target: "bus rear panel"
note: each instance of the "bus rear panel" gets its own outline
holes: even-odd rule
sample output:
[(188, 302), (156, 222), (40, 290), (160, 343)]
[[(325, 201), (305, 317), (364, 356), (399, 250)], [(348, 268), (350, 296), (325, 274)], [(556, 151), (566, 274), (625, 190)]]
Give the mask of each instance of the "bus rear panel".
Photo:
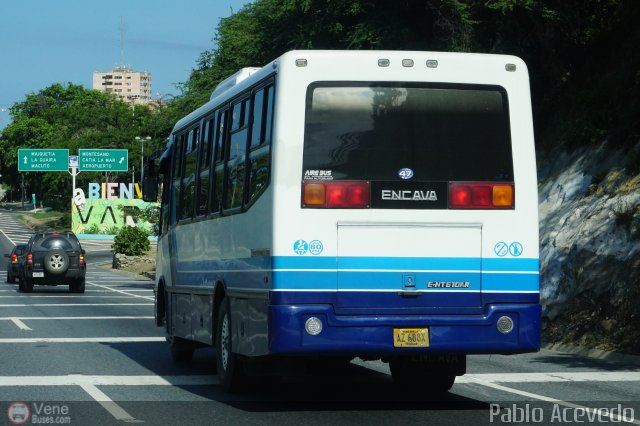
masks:
[[(294, 59), (306, 59), (307, 66), (282, 68), (279, 83), (279, 111), (297, 111), (301, 114), (277, 114), (277, 118), (289, 123), (275, 126), (277, 133), (274, 155), (274, 247), (272, 287), (269, 311), (269, 353), (340, 353), (383, 356), (413, 352), (456, 353), (512, 353), (537, 351), (540, 340), (538, 263), (537, 190), (527, 71), (518, 58), (483, 55), (372, 52), (351, 65), (349, 56), (299, 53)], [(402, 67), (404, 55), (413, 59), (414, 67)], [(381, 68), (378, 61), (391, 56), (389, 67)], [(428, 61), (437, 61), (437, 68), (427, 68)]]

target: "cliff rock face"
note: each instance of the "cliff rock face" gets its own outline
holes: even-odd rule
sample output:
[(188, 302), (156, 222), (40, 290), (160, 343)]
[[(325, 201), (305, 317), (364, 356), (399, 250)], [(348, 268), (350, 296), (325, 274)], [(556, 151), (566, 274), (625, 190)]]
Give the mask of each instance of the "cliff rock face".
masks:
[(604, 349), (640, 352), (640, 172), (637, 168), (640, 143), (632, 148), (613, 150), (604, 145), (597, 149), (557, 150), (538, 158), (539, 187), (541, 294), (544, 316), (543, 334), (548, 341), (574, 343)]

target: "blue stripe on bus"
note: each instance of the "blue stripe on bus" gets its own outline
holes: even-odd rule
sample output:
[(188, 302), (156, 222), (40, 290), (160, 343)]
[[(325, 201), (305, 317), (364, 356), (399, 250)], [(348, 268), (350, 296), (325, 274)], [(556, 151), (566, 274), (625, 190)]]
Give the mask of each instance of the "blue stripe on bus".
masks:
[(418, 258), (396, 257), (338, 257), (338, 269), (377, 269), (400, 270), (472, 270), (479, 271), (481, 268), (481, 262), (479, 258)]
[[(262, 287), (265, 273), (272, 269), (273, 277), (272, 284), (274, 290), (299, 291), (319, 290), (324, 291), (337, 290), (340, 284), (340, 291), (359, 290), (382, 291), (403, 290), (403, 275), (409, 273), (415, 276), (418, 290), (428, 291), (507, 292), (511, 291), (524, 292), (539, 292), (538, 259), (482, 259), (483, 271), (479, 269), (481, 258), (402, 258), (380, 257), (319, 257), (299, 256), (265, 257), (211, 261), (178, 261), (179, 282), (187, 282), (191, 285), (206, 286), (213, 283), (213, 272), (220, 274), (230, 283), (242, 282), (246, 285), (254, 284)], [(428, 281), (443, 282), (469, 282), (469, 288), (427, 288)]]
[(274, 270), (285, 269), (341, 269), (370, 269), (409, 270), (468, 270), (530, 272), (539, 272), (539, 260), (531, 258), (506, 258), (502, 259), (494, 258), (449, 258), (397, 257), (354, 257), (348, 256), (338, 257), (320, 256), (316, 257), (306, 256), (274, 256), (272, 266)]
[[(388, 290), (404, 290), (401, 278), (398, 272), (344, 272), (328, 271), (324, 272), (314, 271), (273, 271), (273, 290), (338, 290), (338, 279), (340, 283), (339, 290), (369, 290), (373, 291)], [(481, 274), (482, 283), (479, 282), (480, 274), (455, 272), (455, 273), (438, 272), (434, 273), (416, 273), (416, 290), (431, 291), (502, 291), (506, 292), (513, 291), (539, 292), (539, 278), (537, 274), (509, 273), (496, 274), (492, 273), (485, 273)], [(470, 288), (459, 288), (427, 289), (427, 281), (448, 282), (470, 282)]]
[(482, 271), (505, 271), (532, 272), (539, 272), (539, 259), (535, 258), (484, 258), (482, 261)]
[[(483, 296), (480, 300), (474, 299), (478, 315), (484, 311), (478, 307), (490, 304), (517, 303), (539, 303), (539, 292), (503, 292), (481, 293), (429, 293), (429, 304), (435, 309), (434, 313), (441, 315), (446, 313), (459, 314), (469, 308), (469, 306), (462, 308), (460, 302), (463, 298)], [(367, 298), (376, 297), (378, 302), (381, 300), (388, 301), (388, 307), (393, 304), (405, 307), (411, 302), (397, 297), (397, 292), (369, 292), (363, 291), (339, 292), (335, 291), (307, 290), (305, 291), (272, 291), (271, 296), (271, 304), (327, 304), (336, 305), (338, 296), (341, 300), (349, 297), (357, 298), (361, 301)], [(442, 303), (450, 300), (449, 308), (444, 308), (434, 303)], [(415, 302), (424, 304), (420, 297)], [(371, 306), (379, 311), (379, 307)], [(399, 299), (405, 301), (399, 303)]]
[[(339, 272), (338, 282), (340, 290), (362, 290), (366, 289), (377, 290), (404, 290), (402, 279), (402, 273), (396, 272)], [(444, 282), (469, 282), (469, 288), (457, 288), (441, 289), (439, 290), (460, 291), (469, 291), (480, 292), (480, 274), (476, 273), (454, 273), (437, 272), (433, 273), (414, 273), (416, 284), (414, 288), (417, 290), (427, 290), (427, 281)]]
[(482, 291), (502, 291), (506, 292), (513, 291), (539, 291), (539, 278), (538, 274), (515, 274), (503, 273), (499, 274), (493, 273), (482, 273)]

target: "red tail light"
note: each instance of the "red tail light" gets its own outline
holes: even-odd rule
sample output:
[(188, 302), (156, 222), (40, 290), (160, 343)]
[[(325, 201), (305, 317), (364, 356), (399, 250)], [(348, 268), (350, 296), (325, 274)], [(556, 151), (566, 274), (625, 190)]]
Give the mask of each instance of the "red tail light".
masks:
[(12, 254), (11, 257), (11, 263), (18, 263), (18, 258), (16, 254)]
[(84, 254), (80, 254), (79, 257), (79, 265), (81, 266), (85, 266), (85, 258)]
[(303, 207), (310, 208), (368, 208), (370, 205), (370, 183), (366, 181), (329, 181), (325, 182), (303, 182)]
[(28, 266), (32, 266), (33, 264), (33, 255), (32, 253), (28, 253), (26, 256), (26, 265)]
[(449, 208), (456, 209), (513, 209), (515, 205), (514, 192), (514, 183), (477, 183), (449, 182)]

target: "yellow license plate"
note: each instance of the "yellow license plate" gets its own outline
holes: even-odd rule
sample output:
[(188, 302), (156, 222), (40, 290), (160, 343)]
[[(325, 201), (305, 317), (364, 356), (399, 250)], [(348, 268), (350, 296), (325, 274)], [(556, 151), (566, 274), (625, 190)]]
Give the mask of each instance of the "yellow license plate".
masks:
[(429, 328), (400, 328), (402, 329), (394, 328), (393, 333), (394, 343), (394, 347), (429, 347)]

